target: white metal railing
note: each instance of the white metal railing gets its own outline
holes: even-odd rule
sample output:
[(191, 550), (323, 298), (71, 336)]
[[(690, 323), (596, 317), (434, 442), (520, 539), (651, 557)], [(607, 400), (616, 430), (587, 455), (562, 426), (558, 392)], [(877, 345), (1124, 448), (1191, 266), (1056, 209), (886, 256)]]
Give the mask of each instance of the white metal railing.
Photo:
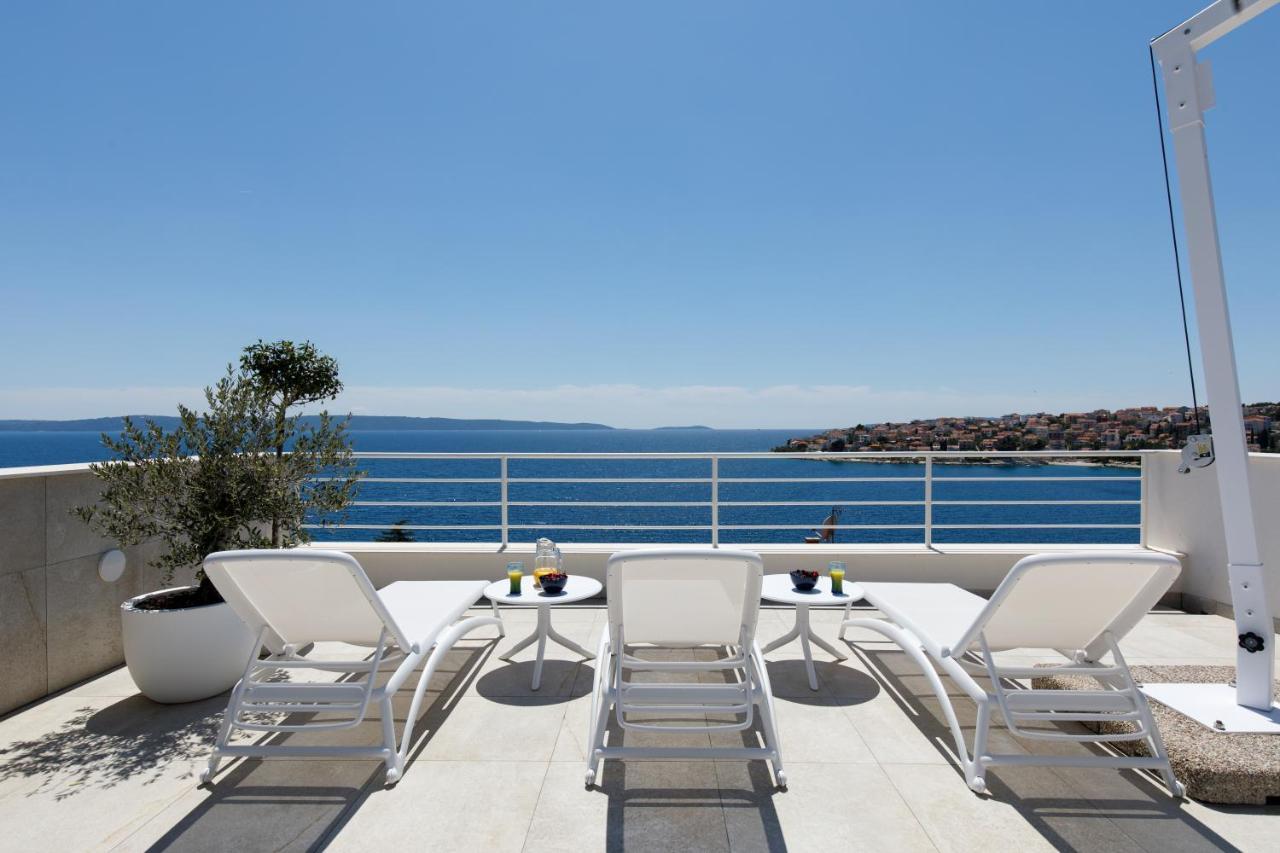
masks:
[[(502, 546), (509, 544), (513, 531), (547, 530), (636, 531), (699, 531), (707, 533), (712, 545), (719, 545), (722, 531), (772, 530), (920, 530), (924, 545), (932, 545), (937, 530), (997, 530), (1134, 529), (1145, 542), (1145, 455), (1140, 451), (934, 451), (916, 452), (777, 453), (773, 452), (645, 453), (526, 453), (356, 452), (358, 460), (401, 460), (497, 461), (498, 477), (364, 476), (364, 483), (497, 485), (499, 500), (356, 500), (355, 507), (448, 508), (499, 508), (499, 524), (438, 524), (338, 523), (306, 525), (312, 528), (364, 530), (465, 531), (495, 531)], [(1012, 523), (978, 524), (938, 523), (933, 515), (936, 506), (1096, 506), (1129, 505), (1139, 508), (1139, 523)], [(940, 500), (934, 496), (936, 483), (1099, 483), (1135, 482), (1140, 494), (1133, 500), (1083, 499)], [(922, 507), (921, 523), (819, 524), (726, 524), (721, 521), (721, 508), (796, 507)], [(921, 484), (923, 497), (918, 500), (721, 500), (722, 484), (800, 484), (804, 483), (870, 483)], [(1025, 460), (1104, 459), (1132, 459), (1140, 464), (1132, 475), (1012, 476), (1008, 477), (936, 476), (935, 462), (1002, 459)], [(721, 462), (725, 460), (916, 461), (924, 463), (922, 476), (722, 477)], [(706, 476), (652, 477), (512, 477), (510, 462), (531, 460), (608, 461), (706, 461), (708, 469)], [(697, 484), (709, 487), (708, 500), (512, 500), (510, 487), (529, 484)], [(710, 524), (511, 523), (512, 507), (629, 508), (680, 508), (709, 510)]]

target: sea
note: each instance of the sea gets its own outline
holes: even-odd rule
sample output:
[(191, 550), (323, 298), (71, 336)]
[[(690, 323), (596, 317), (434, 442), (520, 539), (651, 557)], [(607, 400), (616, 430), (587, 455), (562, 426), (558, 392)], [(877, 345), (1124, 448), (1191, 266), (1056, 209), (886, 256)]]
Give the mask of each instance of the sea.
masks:
[[(515, 459), (508, 461), (509, 541), (520, 542), (547, 536), (559, 542), (693, 543), (710, 541), (710, 460)], [(840, 509), (837, 543), (911, 543), (924, 541), (924, 463), (820, 461), (776, 453), (765, 459), (722, 459), (718, 462), (720, 543), (802, 543), (836, 507)], [(1140, 487), (1137, 468), (1094, 465), (1023, 463), (1010, 464), (934, 464), (933, 543), (1137, 543)], [(317, 541), (367, 541), (392, 535), (422, 541), (499, 541), (502, 509), (483, 505), (501, 500), (497, 482), (432, 482), (428, 480), (488, 480), (500, 477), (499, 460), (407, 460), (361, 459), (359, 465), (366, 474), (357, 501), (401, 505), (352, 507), (341, 517), (310, 520), (325, 525), (310, 532)], [(352, 446), (359, 452), (604, 453), (765, 452), (797, 435), (812, 435), (816, 430), (619, 429), (615, 430), (462, 430), (352, 431)], [(111, 457), (95, 432), (0, 432), (0, 468), (105, 460)], [(752, 502), (784, 502), (779, 506), (742, 506)], [(444, 506), (412, 506), (414, 502), (440, 503)]]

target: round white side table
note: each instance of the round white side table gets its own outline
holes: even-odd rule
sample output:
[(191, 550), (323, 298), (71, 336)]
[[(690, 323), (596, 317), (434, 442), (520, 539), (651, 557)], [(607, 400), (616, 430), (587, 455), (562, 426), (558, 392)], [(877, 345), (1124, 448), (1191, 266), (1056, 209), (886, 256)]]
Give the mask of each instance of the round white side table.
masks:
[(763, 579), (761, 596), (766, 601), (795, 605), (795, 625), (789, 632), (763, 647), (764, 654), (799, 638), (806, 666), (810, 688), (816, 691), (819, 686), (813, 662), (811, 643), (817, 645), (839, 660), (846, 660), (846, 656), (814, 633), (810, 627), (809, 608), (815, 606), (835, 606), (848, 607), (863, 597), (862, 589), (858, 584), (845, 581), (842, 595), (835, 595), (831, 592), (829, 576), (821, 576), (812, 591), (800, 591), (795, 589), (788, 573), (766, 575)]
[(522, 578), (521, 594), (515, 595), (510, 594), (510, 584), (508, 580), (494, 582), (485, 589), (484, 594), (495, 605), (537, 607), (537, 627), (533, 633), (510, 649), (501, 659), (509, 661), (517, 653), (537, 641), (537, 649), (531, 689), (539, 690), (547, 639), (553, 640), (562, 646), (589, 659), (593, 654), (557, 632), (551, 626), (550, 614), (552, 606), (574, 603), (596, 596), (602, 591), (602, 583), (591, 578), (575, 575), (570, 576), (563, 592), (552, 595), (533, 588), (533, 578), (527, 575)]

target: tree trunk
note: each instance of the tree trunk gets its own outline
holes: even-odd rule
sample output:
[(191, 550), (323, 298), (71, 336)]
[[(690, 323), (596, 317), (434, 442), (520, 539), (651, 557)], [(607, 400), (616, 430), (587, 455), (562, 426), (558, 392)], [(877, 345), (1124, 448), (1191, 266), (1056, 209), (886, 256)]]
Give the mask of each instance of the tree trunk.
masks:
[[(276, 424), (276, 438), (275, 489), (280, 489), (283, 481), (282, 471), (284, 451), (284, 437), (286, 406), (283, 402), (277, 413)], [(271, 522), (271, 540), (273, 548), (281, 548), (283, 543), (283, 532), (281, 528), (281, 519), (277, 511), (273, 516)], [(277, 505), (282, 496), (277, 493)]]

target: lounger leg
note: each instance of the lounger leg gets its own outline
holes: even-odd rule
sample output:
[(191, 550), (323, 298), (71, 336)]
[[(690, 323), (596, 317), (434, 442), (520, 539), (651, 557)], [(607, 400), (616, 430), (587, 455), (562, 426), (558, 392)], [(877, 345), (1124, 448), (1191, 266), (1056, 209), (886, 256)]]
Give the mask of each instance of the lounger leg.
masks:
[(259, 631), (257, 641), (250, 652), (242, 677), (233, 689), (206, 769), (199, 774), (199, 781), (203, 783), (208, 782), (216, 772), (220, 763), (222, 750), (226, 745), (238, 713), (243, 694), (251, 682), (251, 677), (258, 665), (258, 656), (268, 628), (264, 627)]
[[(985, 775), (986, 767), (984, 760), (987, 750), (988, 735), (990, 726), (990, 704), (986, 701), (977, 703), (977, 713), (974, 742), (973, 757), (966, 769), (966, 780), (970, 788), (977, 793), (984, 793), (986, 789)], [(962, 760), (966, 760), (967, 756), (961, 755)]]
[(505, 630), (505, 625), (501, 620), (498, 605), (496, 600), (491, 600), (492, 609), (494, 618), (499, 619), (498, 628), (498, 637), (503, 639), (506, 635)]
[(588, 742), (587, 767), (584, 783), (589, 787), (596, 783), (600, 759), (598, 751), (603, 748), (611, 707), (611, 692), (608, 687), (614, 668), (611, 664), (610, 643), (607, 631), (600, 641), (596, 662), (596, 669), (594, 677), (592, 713)]
[(1143, 724), (1148, 727), (1149, 734), (1147, 739), (1152, 755), (1162, 762), (1160, 773), (1172, 797), (1179, 799), (1185, 796), (1185, 786), (1174, 776), (1168, 755), (1157, 727), (1146, 704), (1145, 696), (1139, 694), (1142, 705)]
[(765, 736), (767, 746), (774, 754), (772, 762), (776, 781), (780, 788), (787, 788), (787, 778), (782, 764), (781, 750), (774, 709), (774, 702), (765, 662), (761, 651), (757, 645), (751, 652), (754, 671), (753, 675), (759, 692), (759, 702), (761, 721)]
[[(380, 704), (382, 720), (384, 760), (386, 764), (386, 777), (389, 784), (394, 784), (403, 775), (403, 761), (397, 749), (394, 726), (394, 710), (390, 695), (384, 695)], [(406, 723), (406, 743), (411, 730), (411, 721)]]
[(1180, 800), (1185, 794), (1185, 786), (1174, 776), (1169, 758), (1157, 725), (1152, 714), (1146, 697), (1135, 682), (1117, 643), (1109, 631), (1105, 636), (1113, 657), (1123, 670), (1122, 691), (1128, 693), (1139, 712), (1141, 724), (1148, 734), (1146, 739), (1151, 755), (1162, 762), (1160, 773), (1171, 796)]
[[(454, 625), (438, 639), (424, 667), (413, 696), (399, 749), (395, 751), (393, 730), (389, 739), (394, 760), (388, 758), (387, 783), (392, 784), (398, 781), (403, 772), (409, 750), (413, 742), (412, 736), (425, 692), (432, 676), (445, 656), (462, 636), (478, 628), (489, 625), (501, 625), (501, 620), (494, 617), (475, 616)], [(388, 690), (384, 700), (384, 727), (393, 722), (391, 700), (394, 690)]]
[[(847, 626), (866, 628), (881, 634), (896, 644), (902, 651), (910, 656), (926, 677), (940, 704), (953, 737), (956, 753), (967, 781), (980, 778), (981, 774), (972, 776), (975, 760), (970, 758), (962, 729), (955, 714), (954, 707), (946, 690), (929, 659), (922, 650), (922, 645), (919, 640), (908, 632), (893, 624), (877, 619), (852, 619), (845, 622)], [(988, 704), (985, 699), (980, 700), (974, 694), (977, 689), (970, 678), (952, 661), (948, 673), (977, 701), (980, 717)], [(960, 678), (968, 678), (968, 686), (961, 682)]]
[(227, 743), (233, 722), (238, 712), (239, 701), (242, 693), (243, 680), (236, 685), (224, 714), (224, 718), (220, 725), (213, 749), (208, 761), (207, 767), (198, 775), (201, 783), (207, 782), (216, 774), (221, 758), (221, 750)]

